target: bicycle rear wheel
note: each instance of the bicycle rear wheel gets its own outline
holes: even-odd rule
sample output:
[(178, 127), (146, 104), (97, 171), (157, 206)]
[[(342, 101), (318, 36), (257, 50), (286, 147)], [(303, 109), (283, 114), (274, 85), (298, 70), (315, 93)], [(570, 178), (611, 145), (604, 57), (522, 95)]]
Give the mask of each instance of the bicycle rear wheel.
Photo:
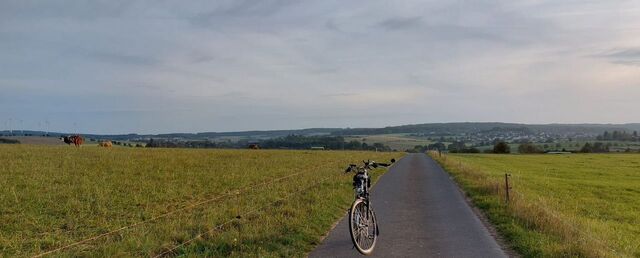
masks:
[(363, 199), (356, 199), (352, 205), (349, 215), (349, 225), (351, 238), (356, 249), (361, 253), (365, 255), (371, 254), (377, 241), (378, 229), (376, 219), (372, 209)]

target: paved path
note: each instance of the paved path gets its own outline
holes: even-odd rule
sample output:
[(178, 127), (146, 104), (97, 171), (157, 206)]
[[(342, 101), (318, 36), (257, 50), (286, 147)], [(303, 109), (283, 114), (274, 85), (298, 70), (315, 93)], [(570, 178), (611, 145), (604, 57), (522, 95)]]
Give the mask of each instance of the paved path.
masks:
[[(371, 257), (507, 257), (495, 240), (465, 201), (463, 196), (448, 175), (435, 161), (423, 154), (409, 154), (394, 165), (378, 182), (372, 189), (372, 203), (377, 215), (380, 233), (378, 241)], [(350, 239), (346, 216), (339, 223), (319, 247), (311, 253), (309, 257), (357, 257), (361, 256), (354, 247)]]

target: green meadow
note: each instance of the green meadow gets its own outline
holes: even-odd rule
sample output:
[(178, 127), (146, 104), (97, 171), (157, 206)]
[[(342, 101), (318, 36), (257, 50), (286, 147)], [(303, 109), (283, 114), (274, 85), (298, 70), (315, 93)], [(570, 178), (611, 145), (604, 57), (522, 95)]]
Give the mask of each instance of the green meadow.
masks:
[[(352, 200), (351, 175), (342, 174), (346, 165), (365, 159), (384, 161), (401, 157), (401, 153), (352, 152), (344, 151), (228, 150), (123, 148), (77, 148), (66, 146), (0, 145), (0, 257), (23, 257), (43, 254), (54, 257), (84, 257), (195, 256), (271, 257), (275, 256), (302, 257), (319, 243), (322, 237), (345, 212)], [(384, 170), (374, 171), (374, 179), (378, 179)]]
[[(460, 154), (439, 156), (433, 152), (432, 155), (452, 174), (479, 208), (483, 209), (492, 222), (515, 250), (527, 257), (640, 257), (640, 154), (582, 154), (560, 155), (503, 155), (481, 154), (466, 155)], [(512, 188), (510, 192), (511, 201), (506, 205), (505, 182), (505, 173), (511, 174), (510, 181)]]

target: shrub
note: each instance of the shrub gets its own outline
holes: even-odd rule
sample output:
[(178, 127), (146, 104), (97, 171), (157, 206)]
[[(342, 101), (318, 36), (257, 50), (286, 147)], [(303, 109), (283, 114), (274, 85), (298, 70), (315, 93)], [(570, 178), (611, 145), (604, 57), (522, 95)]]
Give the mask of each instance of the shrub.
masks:
[(496, 144), (493, 149), (493, 153), (502, 154), (510, 153), (510, 147), (506, 142), (502, 141)]

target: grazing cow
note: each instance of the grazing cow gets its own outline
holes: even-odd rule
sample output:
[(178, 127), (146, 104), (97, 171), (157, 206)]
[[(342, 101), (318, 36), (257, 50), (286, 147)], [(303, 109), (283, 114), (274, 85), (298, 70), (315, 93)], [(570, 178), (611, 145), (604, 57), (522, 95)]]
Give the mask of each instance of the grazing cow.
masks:
[(98, 146), (103, 147), (112, 147), (112, 142), (110, 141), (102, 141), (100, 142), (99, 142)]
[(69, 136), (65, 136), (60, 138), (61, 140), (69, 145), (70, 145), (73, 143), (76, 147), (80, 147), (84, 142), (84, 139), (79, 135), (73, 135)]

